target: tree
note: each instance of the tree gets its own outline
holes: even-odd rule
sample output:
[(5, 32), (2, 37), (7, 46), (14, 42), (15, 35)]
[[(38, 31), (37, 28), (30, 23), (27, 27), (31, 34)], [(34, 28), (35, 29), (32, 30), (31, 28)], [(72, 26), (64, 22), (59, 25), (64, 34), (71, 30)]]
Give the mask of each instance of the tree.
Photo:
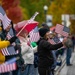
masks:
[(53, 25), (56, 25), (57, 23), (61, 24), (61, 16), (63, 12), (62, 3), (65, 1), (63, 0), (55, 0), (54, 3), (53, 1), (49, 7), (48, 15), (49, 14), (53, 15)]
[[(75, 0), (65, 0), (63, 7), (63, 9), (65, 9), (64, 13), (67, 14), (71, 15), (74, 14), (75, 16)], [(75, 20), (70, 19), (71, 23), (70, 27), (71, 31), (71, 33), (75, 34)]]
[(44, 5), (48, 5), (49, 7), (50, 0), (33, 0), (35, 1), (31, 0), (21, 0), (21, 5), (24, 11), (22, 12), (28, 16), (24, 17), (24, 19), (29, 19), (37, 10), (39, 13), (39, 15), (34, 19), (38, 21), (39, 21), (40, 25), (39, 23), (39, 27), (43, 21), (44, 22), (45, 21), (44, 16), (44, 8), (43, 10)]
[[(8, 15), (8, 17), (12, 19), (11, 20), (15, 23), (20, 22), (22, 19), (22, 12), (20, 10), (22, 9), (18, 6), (15, 7), (9, 8), (8, 12), (9, 10)], [(17, 10), (16, 11), (16, 9), (17, 9)]]
[(22, 13), (20, 5), (20, 0), (2, 0), (2, 6), (5, 10), (8, 17), (15, 23), (19, 22), (20, 20), (21, 22), (23, 15), (22, 17)]
[[(67, 14), (72, 15), (70, 14), (75, 14), (75, 0), (54, 0), (54, 2), (52, 2), (52, 3), (49, 7), (49, 9), (48, 14), (52, 14), (53, 16), (53, 24), (56, 25), (58, 23), (62, 24), (60, 23), (62, 22), (61, 19), (61, 15), (63, 14)], [(75, 34), (74, 29), (75, 31), (75, 22), (71, 20), (70, 19), (71, 23), (71, 27), (70, 25), (71, 30), (72, 31), (70, 32)]]

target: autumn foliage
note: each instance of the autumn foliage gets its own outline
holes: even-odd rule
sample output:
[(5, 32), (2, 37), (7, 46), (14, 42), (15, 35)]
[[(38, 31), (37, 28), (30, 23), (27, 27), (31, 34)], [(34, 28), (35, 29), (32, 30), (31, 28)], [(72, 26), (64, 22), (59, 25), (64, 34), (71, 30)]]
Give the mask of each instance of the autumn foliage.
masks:
[(20, 1), (18, 0), (2, 0), (2, 6), (5, 10), (9, 18), (15, 23), (16, 23), (22, 20), (22, 13), (21, 9), (19, 5), (20, 5)]

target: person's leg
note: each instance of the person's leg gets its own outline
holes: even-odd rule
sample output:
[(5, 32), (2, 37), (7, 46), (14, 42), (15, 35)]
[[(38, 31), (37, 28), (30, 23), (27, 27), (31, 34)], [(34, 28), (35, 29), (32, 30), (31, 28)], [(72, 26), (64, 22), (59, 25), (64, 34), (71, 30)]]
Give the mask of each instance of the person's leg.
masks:
[(39, 74), (40, 75), (50, 75), (51, 73), (50, 69), (48, 68), (38, 68)]
[(29, 74), (29, 70), (30, 66), (28, 63), (25, 68), (24, 72), (21, 73), (24, 75), (28, 75)]
[(19, 71), (19, 67), (17, 70), (12, 71), (12, 75), (18, 75)]
[(34, 75), (39, 75), (38, 72), (38, 67), (34, 68), (36, 67), (33, 67), (34, 73)]
[(31, 64), (30, 66), (28, 75), (38, 75), (38, 68), (36, 68), (35, 69), (34, 64)]
[(69, 65), (70, 64), (70, 60), (72, 52), (72, 48), (68, 48), (67, 50), (66, 59), (66, 64)]
[(5, 72), (7, 73), (1, 73), (0, 75), (10, 75), (10, 72)]

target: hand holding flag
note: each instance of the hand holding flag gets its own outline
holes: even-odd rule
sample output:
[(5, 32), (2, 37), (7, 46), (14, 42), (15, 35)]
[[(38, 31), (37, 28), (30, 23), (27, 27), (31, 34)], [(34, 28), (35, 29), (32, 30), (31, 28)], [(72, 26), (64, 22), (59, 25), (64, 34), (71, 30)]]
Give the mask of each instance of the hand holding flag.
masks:
[(70, 29), (67, 27), (63, 25), (57, 24), (55, 30), (56, 33), (60, 34), (65, 37), (69, 37), (68, 36), (70, 32)]

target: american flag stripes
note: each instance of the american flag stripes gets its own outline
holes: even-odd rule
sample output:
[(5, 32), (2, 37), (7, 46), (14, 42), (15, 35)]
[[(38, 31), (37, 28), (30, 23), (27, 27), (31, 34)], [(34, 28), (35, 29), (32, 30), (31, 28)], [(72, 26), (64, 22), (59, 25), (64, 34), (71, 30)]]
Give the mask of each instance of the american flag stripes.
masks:
[(70, 29), (67, 27), (63, 25), (57, 24), (55, 30), (56, 33), (60, 34), (65, 37), (67, 37), (70, 32)]
[[(10, 62), (8, 61), (2, 64), (0, 64), (0, 73), (3, 73), (12, 71), (17, 69), (16, 59), (14, 62), (12, 58), (10, 61)], [(2, 22), (4, 30), (5, 29), (10, 25), (11, 21), (7, 16), (3, 8), (0, 6), (0, 19)], [(1, 49), (2, 52), (4, 56), (6, 56), (16, 54), (19, 52), (14, 50), (16, 49), (12, 46), (10, 47), (9, 47)], [(10, 39), (12, 36), (11, 37), (10, 32), (8, 32), (7, 39)], [(13, 61), (13, 62), (12, 63), (12, 61)]]
[(9, 41), (10, 37), (11, 39), (12, 37), (8, 31), (8, 33), (6, 37)]
[(0, 20), (3, 20), (3, 16), (0, 12)]
[(9, 60), (6, 62), (0, 65), (0, 73), (3, 73), (12, 71), (17, 69), (16, 58), (12, 58), (14, 59)]
[(12, 46), (9, 47), (1, 49), (2, 54), (5, 56), (15, 55), (18, 54), (18, 50), (15, 51), (15, 48)]
[(5, 13), (5, 12), (3, 8), (2, 7), (1, 5), (0, 7), (0, 12), (4, 17)]
[(29, 34), (30, 36), (29, 41), (32, 42), (37, 42), (39, 40), (40, 36), (38, 30), (38, 28), (36, 26), (35, 29), (32, 30)]
[(9, 25), (11, 21), (7, 16), (5, 13), (3, 20), (2, 24), (3, 22), (3, 28), (6, 29)]
[(8, 39), (8, 40), (14, 36), (14, 34), (12, 28), (11, 28), (7, 34), (6, 38)]
[[(1, 49), (2, 54), (5, 56), (15, 55), (19, 53), (19, 51), (17, 50), (15, 51), (14, 45), (15, 47), (15, 43), (16, 42), (12, 43), (12, 45), (6, 48)], [(8, 32), (6, 37), (8, 40), (11, 39), (14, 35), (12, 29), (12, 27), (9, 32)]]
[(7, 16), (3, 8), (0, 6), (0, 19), (1, 19), (3, 24), (3, 28), (6, 29), (9, 25), (11, 21)]
[(58, 37), (54, 37), (54, 38), (48, 40), (48, 42), (52, 43), (50, 44), (55, 44), (60, 43), (60, 41)]

